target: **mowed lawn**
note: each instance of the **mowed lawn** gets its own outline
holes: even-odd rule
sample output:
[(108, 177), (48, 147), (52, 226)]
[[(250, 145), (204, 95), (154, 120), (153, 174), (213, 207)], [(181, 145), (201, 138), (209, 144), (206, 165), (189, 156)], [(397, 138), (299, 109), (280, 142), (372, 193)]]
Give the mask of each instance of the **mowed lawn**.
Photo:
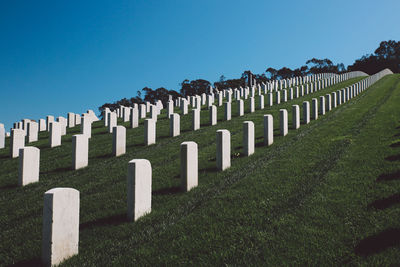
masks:
[[(157, 123), (157, 144), (145, 148), (143, 124), (137, 129), (127, 129), (127, 154), (117, 158), (112, 156), (112, 137), (101, 122), (94, 123), (90, 142), (89, 167), (76, 171), (71, 170), (72, 134), (79, 132), (79, 128), (68, 129), (68, 135), (63, 137), (61, 147), (49, 149), (47, 133), (40, 133), (40, 141), (30, 144), (41, 148), (41, 165), (40, 182), (22, 188), (17, 186), (18, 170), (18, 159), (10, 159), (8, 149), (0, 150), (0, 265), (31, 265), (40, 264), (43, 198), (44, 192), (55, 187), (73, 187), (81, 192), (79, 255), (68, 260), (63, 264), (76, 266), (139, 265), (175, 265), (179, 264), (208, 265), (232, 264), (237, 265), (337, 265), (348, 264), (395, 265), (400, 263), (400, 75), (388, 75), (358, 96), (297, 130), (291, 128), (292, 111), (291, 105), (338, 90), (361, 79), (353, 79), (304, 97), (249, 114), (249, 103), (245, 102), (246, 116), (237, 117), (236, 102), (232, 106), (232, 121), (223, 121), (223, 107), (218, 107), (218, 125), (209, 127), (208, 110), (201, 111), (201, 130), (191, 131), (191, 114), (181, 117), (181, 136), (169, 138), (169, 123), (164, 112)], [(148, 159), (152, 163), (153, 175), (152, 212), (135, 223), (126, 220), (126, 177), (128, 160), (140, 158)], [(187, 193), (180, 191), (180, 142), (195, 141), (199, 149), (199, 186)], [(219, 128), (231, 131), (232, 167), (222, 172), (216, 170), (216, 132)], [(244, 157), (242, 151), (243, 121), (253, 120), (256, 130), (256, 153), (249, 157)], [(263, 145), (263, 114), (273, 114), (275, 130), (274, 145), (267, 147)], [(289, 110), (289, 134), (284, 137), (279, 136), (279, 111), (282, 107)]]

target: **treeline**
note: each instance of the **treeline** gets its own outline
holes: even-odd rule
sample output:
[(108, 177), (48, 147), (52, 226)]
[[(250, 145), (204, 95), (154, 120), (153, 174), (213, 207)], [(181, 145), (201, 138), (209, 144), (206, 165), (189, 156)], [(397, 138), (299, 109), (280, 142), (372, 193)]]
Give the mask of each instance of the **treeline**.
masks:
[(174, 99), (180, 96), (184, 97), (197, 94), (208, 93), (211, 86), (219, 90), (229, 88), (235, 88), (246, 86), (250, 75), (255, 79), (257, 83), (266, 82), (270, 80), (276, 80), (322, 73), (342, 73), (348, 71), (363, 71), (370, 75), (378, 72), (385, 68), (390, 68), (393, 72), (400, 73), (400, 42), (391, 40), (381, 42), (379, 47), (371, 54), (366, 55), (357, 60), (346, 68), (344, 64), (340, 63), (335, 65), (330, 59), (319, 59), (313, 58), (309, 60), (302, 66), (293, 70), (286, 67), (279, 69), (275, 69), (271, 67), (267, 68), (264, 73), (258, 74), (254, 74), (249, 70), (243, 72), (240, 78), (227, 79), (222, 75), (219, 80), (213, 83), (203, 79), (191, 80), (186, 79), (181, 82), (179, 92), (173, 90), (169, 90), (163, 87), (156, 89), (146, 87), (137, 92), (136, 96), (128, 99), (124, 98), (113, 103), (104, 103), (98, 110), (102, 113), (105, 107), (115, 110), (121, 105), (126, 106), (133, 106), (134, 103), (140, 104), (148, 101), (152, 103), (160, 99), (165, 106), (171, 94)]

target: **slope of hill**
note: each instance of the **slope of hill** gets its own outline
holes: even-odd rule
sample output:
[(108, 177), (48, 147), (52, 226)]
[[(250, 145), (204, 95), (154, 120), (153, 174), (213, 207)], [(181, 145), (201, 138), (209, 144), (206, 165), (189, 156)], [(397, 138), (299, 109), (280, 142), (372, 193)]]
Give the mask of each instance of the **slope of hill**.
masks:
[[(17, 187), (18, 159), (8, 159), (8, 149), (0, 151), (0, 224), (1, 230), (0, 265), (27, 265), (40, 262), (43, 192), (55, 187), (73, 187), (81, 192), (79, 255), (66, 261), (64, 265), (77, 265), (194, 264), (198, 265), (233, 264), (341, 264), (345, 263), (358, 264), (388, 265), (399, 262), (400, 224), (399, 185), (400, 135), (400, 75), (387, 75), (358, 96), (297, 130), (289, 128), (289, 134), (284, 137), (279, 136), (279, 109), (286, 108), (291, 122), (291, 106), (345, 87), (363, 78), (356, 78), (289, 102), (248, 113), (249, 105), (245, 102), (246, 114), (242, 117), (236, 117), (236, 101), (232, 105), (233, 121), (223, 121), (223, 107), (218, 108), (218, 125), (208, 126), (209, 116), (207, 110), (201, 110), (201, 130), (191, 131), (191, 116), (181, 116), (181, 136), (169, 138), (169, 122), (163, 112), (157, 123), (157, 145), (144, 146), (144, 126), (134, 129), (127, 129), (127, 154), (117, 158), (111, 156), (112, 138), (101, 122), (94, 123), (90, 142), (89, 167), (75, 172), (71, 168), (72, 135), (79, 132), (78, 128), (69, 129), (61, 147), (49, 149), (47, 133), (41, 133), (39, 142), (31, 144), (41, 149), (41, 165), (40, 182), (23, 187)], [(152, 213), (131, 224), (126, 218), (126, 177), (128, 160), (141, 158), (151, 160), (153, 174)], [(180, 192), (179, 145), (185, 141), (195, 141), (199, 148), (199, 186), (187, 193)], [(231, 131), (232, 167), (223, 172), (217, 171), (215, 159), (216, 150), (215, 133), (219, 128)], [(249, 157), (242, 156), (242, 122), (251, 120), (255, 123), (256, 153)], [(272, 146), (263, 146), (263, 114), (274, 115), (275, 140)]]

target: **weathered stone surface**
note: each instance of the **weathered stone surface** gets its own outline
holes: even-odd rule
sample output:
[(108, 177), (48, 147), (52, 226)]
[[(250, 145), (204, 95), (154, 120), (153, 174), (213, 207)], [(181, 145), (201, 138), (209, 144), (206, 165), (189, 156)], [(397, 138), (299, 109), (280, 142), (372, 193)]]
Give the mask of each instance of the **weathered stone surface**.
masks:
[(269, 146), (273, 144), (273, 116), (269, 114), (265, 114), (267, 115), (264, 115), (264, 145), (265, 145)]
[(175, 113), (174, 113), (170, 115), (170, 136), (172, 137), (179, 136), (180, 134), (180, 115)]
[(63, 261), (77, 254), (78, 254), (79, 232), (79, 216), (80, 200), (79, 191), (72, 188), (54, 188), (45, 192), (44, 199), (43, 217), (42, 240), (42, 260), (45, 266), (52, 266), (60, 264)]
[(299, 105), (292, 105), (292, 125), (293, 129), (298, 129), (300, 126), (300, 109)]
[(50, 126), (50, 130), (49, 143), (51, 148), (56, 147), (61, 145), (61, 126), (59, 122), (51, 122), (49, 128)]
[(255, 148), (255, 134), (254, 123), (251, 121), (244, 121), (243, 124), (243, 143), (244, 155), (247, 156), (254, 154)]
[(72, 135), (72, 168), (75, 170), (89, 166), (88, 165), (88, 158), (89, 144), (89, 140), (87, 136), (83, 134)]
[(118, 156), (122, 155), (126, 153), (126, 128), (123, 126), (115, 126), (113, 130), (113, 143), (112, 147), (113, 153), (114, 156)]
[(148, 146), (156, 143), (156, 121), (155, 121), (151, 119), (146, 119), (145, 122), (145, 141), (145, 145), (147, 145)]
[(308, 101), (304, 101), (303, 104), (303, 123), (306, 124), (310, 123), (310, 103)]
[(194, 131), (200, 129), (200, 109), (193, 109), (192, 112), (192, 130)]
[(216, 133), (216, 142), (217, 146), (216, 153), (216, 162), (218, 170), (222, 171), (230, 167), (231, 163), (231, 157), (230, 153), (231, 149), (230, 144), (231, 146), (231, 138), (230, 133), (228, 130), (222, 129), (223, 130), (218, 130)]
[(286, 109), (280, 109), (280, 132), (282, 136), (286, 136), (288, 132), (288, 113)]
[(151, 212), (152, 192), (152, 169), (151, 164), (148, 160), (144, 159), (136, 159), (129, 161), (128, 165), (127, 186), (127, 216), (129, 221), (136, 221), (141, 217)]
[(181, 189), (187, 192), (198, 185), (198, 148), (197, 143), (190, 141), (184, 142), (180, 145), (181, 175)]
[(40, 159), (40, 149), (33, 147), (24, 147), (19, 149), (19, 186), (24, 186), (31, 183), (37, 182), (39, 181)]

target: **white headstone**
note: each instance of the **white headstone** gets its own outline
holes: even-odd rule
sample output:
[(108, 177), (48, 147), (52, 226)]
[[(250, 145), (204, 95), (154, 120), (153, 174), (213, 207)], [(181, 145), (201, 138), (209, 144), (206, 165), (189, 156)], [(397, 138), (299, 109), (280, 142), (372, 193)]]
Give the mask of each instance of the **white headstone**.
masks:
[(54, 116), (48, 115), (46, 118), (47, 131), (50, 131), (50, 123), (53, 122), (54, 122)]
[(222, 171), (230, 167), (231, 163), (231, 157), (230, 153), (231, 149), (230, 144), (231, 142), (230, 133), (228, 130), (222, 129), (224, 130), (218, 130), (216, 133), (216, 141), (217, 145), (216, 156), (216, 162), (218, 170), (222, 170)]
[(254, 113), (255, 111), (255, 98), (254, 97), (250, 97), (250, 113)]
[(117, 157), (126, 153), (126, 128), (123, 126), (115, 126), (113, 130), (113, 138), (112, 149), (113, 155)]
[(68, 120), (68, 128), (71, 128), (75, 126), (75, 114), (70, 112), (67, 114)]
[(136, 159), (129, 161), (128, 165), (127, 188), (127, 216), (130, 221), (136, 221), (141, 217), (151, 212), (152, 184), (152, 169), (151, 165), (149, 161), (145, 159)]
[(288, 132), (288, 113), (286, 109), (280, 109), (280, 132), (282, 136), (286, 136)]
[(72, 135), (72, 168), (75, 170), (89, 166), (88, 165), (88, 158), (89, 144), (89, 140), (87, 136), (82, 134)]
[(47, 128), (45, 127), (47, 127), (46, 122), (44, 119), (39, 119), (39, 131), (46, 131)]
[(6, 148), (5, 147), (5, 140), (6, 134), (4, 124), (0, 123), (0, 149)]
[(241, 99), (239, 99), (237, 104), (238, 112), (238, 116), (243, 116), (244, 114), (244, 101)]
[(303, 104), (303, 120), (304, 124), (306, 124), (310, 123), (310, 105), (308, 101), (304, 101)]
[(224, 105), (224, 119), (227, 121), (231, 120), (231, 102), (225, 102)]
[(186, 192), (190, 190), (198, 185), (198, 148), (197, 143), (190, 141), (181, 143), (180, 147), (181, 169), (181, 188)]
[(85, 116), (82, 118), (81, 129), (81, 134), (82, 134), (86, 135), (90, 140), (91, 136), (92, 120), (89, 116)]
[(130, 113), (130, 127), (133, 128), (137, 128), (139, 125), (139, 113), (138, 108), (133, 108)]
[(79, 232), (79, 216), (80, 200), (79, 191), (72, 188), (55, 188), (45, 192), (44, 199), (42, 238), (42, 260), (45, 266), (52, 266), (60, 264), (63, 261), (77, 254), (78, 254)]
[(156, 123), (154, 120), (150, 119), (146, 119), (145, 122), (145, 145), (147, 145), (148, 146), (156, 143)]
[(171, 114), (169, 119), (170, 121), (170, 136), (172, 137), (179, 136), (180, 134), (180, 115), (175, 113)]
[(264, 116), (264, 144), (268, 146), (272, 145), (273, 143), (273, 116), (269, 114), (265, 115)]
[(325, 115), (325, 98), (324, 96), (320, 96), (320, 103), (319, 107), (320, 113), (321, 115)]
[(27, 126), (27, 133), (28, 143), (34, 142), (38, 141), (38, 123), (33, 121), (30, 121)]
[(59, 122), (51, 122), (50, 125), (50, 133), (49, 140), (50, 146), (51, 148), (56, 147), (61, 145), (61, 126)]
[(211, 125), (216, 125), (217, 123), (217, 107), (213, 105), (209, 108), (210, 124)]
[(75, 114), (75, 125), (80, 125), (81, 123), (81, 118), (80, 114)]
[(259, 102), (259, 109), (262, 109), (260, 110), (264, 109), (264, 95), (260, 95), (258, 96)]
[(24, 147), (25, 145), (25, 135), (23, 130), (21, 129), (13, 129), (11, 130), (10, 147), (10, 156), (13, 158), (15, 158), (19, 156), (19, 149)]
[(318, 118), (318, 100), (315, 98), (313, 98), (312, 101), (312, 118), (315, 120), (319, 119)]
[(31, 183), (37, 182), (39, 181), (40, 159), (40, 149), (33, 147), (24, 147), (19, 149), (19, 186), (24, 186)]
[(294, 129), (298, 129), (300, 126), (300, 109), (299, 105), (292, 105), (292, 125)]
[(114, 127), (117, 126), (117, 114), (114, 112), (110, 112), (108, 115), (108, 129), (109, 133), (112, 133)]
[(243, 124), (243, 144), (244, 154), (245, 156), (249, 156), (253, 154), (255, 150), (255, 134), (254, 123), (251, 121), (244, 121)]
[(192, 112), (192, 130), (194, 131), (200, 129), (200, 109), (193, 109)]

